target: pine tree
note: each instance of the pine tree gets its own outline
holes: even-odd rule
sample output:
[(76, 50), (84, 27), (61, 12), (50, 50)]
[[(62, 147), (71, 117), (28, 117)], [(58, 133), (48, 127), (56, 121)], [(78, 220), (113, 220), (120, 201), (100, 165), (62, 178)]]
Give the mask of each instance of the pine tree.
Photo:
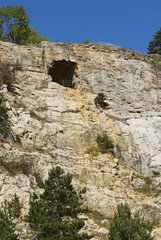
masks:
[(160, 29), (155, 33), (156, 34), (152, 36), (155, 38), (153, 40), (149, 42), (149, 45), (147, 49), (149, 50), (148, 53), (151, 54), (156, 54), (154, 53), (159, 54), (161, 54), (161, 26)]
[(130, 208), (127, 203), (125, 204), (119, 204), (117, 207), (117, 212), (116, 212), (112, 223), (110, 227), (109, 236), (109, 240), (152, 240), (155, 238), (151, 236), (151, 233), (153, 228), (153, 224), (149, 221), (144, 219), (139, 212), (136, 212), (132, 218), (132, 216)]
[(4, 212), (0, 210), (0, 240), (17, 240), (19, 239), (17, 234), (15, 232), (15, 224), (10, 220), (9, 219), (4, 213)]
[(21, 207), (22, 207), (20, 203), (19, 199), (16, 194), (15, 194), (11, 201), (5, 200), (6, 201), (2, 204), (2, 208), (0, 211), (0, 240), (18, 240), (19, 238), (17, 234), (15, 232), (15, 223), (12, 221), (19, 218), (21, 214)]
[(78, 195), (71, 184), (72, 180), (72, 175), (68, 174), (64, 175), (64, 171), (58, 166), (52, 169), (49, 173), (49, 177), (43, 185), (44, 191), (39, 197), (34, 193), (30, 201), (30, 207), (28, 215), (27, 220), (30, 224), (31, 228), (36, 232), (37, 239), (46, 240), (52, 240), (50, 239), (59, 240), (84, 240), (92, 237), (85, 234), (79, 234), (79, 230), (84, 226), (84, 221), (77, 216), (82, 210)]

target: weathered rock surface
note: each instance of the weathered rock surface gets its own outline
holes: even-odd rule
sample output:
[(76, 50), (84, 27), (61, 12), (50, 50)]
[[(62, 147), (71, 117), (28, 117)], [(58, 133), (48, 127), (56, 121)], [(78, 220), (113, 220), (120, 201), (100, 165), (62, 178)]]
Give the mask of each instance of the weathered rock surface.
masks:
[[(2, 61), (21, 62), (21, 71), (17, 71), (16, 96), (12, 100), (23, 106), (18, 109), (11, 108), (10, 114), (14, 124), (13, 128), (18, 134), (23, 135), (23, 142), (27, 145), (37, 145), (41, 147), (40, 141), (43, 146), (50, 145), (60, 148), (71, 147), (81, 153), (86, 147), (94, 142), (95, 137), (98, 132), (105, 130), (111, 135), (115, 141), (117, 154), (119, 154), (126, 163), (134, 168), (140, 173), (146, 175), (152, 172), (154, 168), (160, 168), (160, 158), (161, 146), (160, 141), (161, 121), (160, 106), (161, 98), (160, 80), (149, 63), (149, 57), (145, 55), (141, 55), (130, 50), (122, 49), (107, 45), (91, 44), (57, 44), (45, 42), (41, 43), (39, 47), (18, 46), (10, 43), (1, 43), (0, 53)], [(76, 90), (63, 87), (56, 83), (60, 77), (57, 73), (58, 69), (53, 68), (52, 77), (48, 74), (53, 65), (61, 62), (62, 64), (72, 63), (76, 65), (74, 70), (69, 67), (64, 70), (72, 72), (70, 75), (75, 85)], [(110, 109), (104, 111), (100, 111), (93, 105), (93, 100), (98, 92), (102, 92), (106, 95)], [(36, 117), (40, 119), (33, 119), (33, 114)]]
[[(139, 193), (136, 189), (144, 187), (145, 181), (135, 177), (137, 173), (146, 176), (152, 176), (154, 170), (161, 173), (161, 98), (160, 79), (150, 64), (150, 56), (138, 54), (130, 50), (117, 48), (109, 45), (89, 44), (64, 44), (43, 42), (37, 47), (18, 46), (10, 43), (0, 42), (0, 61), (20, 62), (22, 68), (16, 72), (16, 81), (14, 85), (14, 93), (9, 93), (4, 85), (1, 91), (7, 99), (6, 103), (14, 138), (17, 134), (21, 140), (22, 146), (9, 141), (0, 145), (1, 152), (0, 158), (2, 169), (0, 184), (0, 201), (11, 197), (15, 191), (25, 205), (24, 214), (28, 208), (27, 204), (29, 197), (36, 185), (34, 175), (36, 171), (44, 180), (47, 176), (48, 171), (52, 166), (59, 165), (63, 167), (66, 172), (70, 172), (74, 174), (73, 184), (78, 188), (87, 187), (84, 204), (88, 205), (91, 209), (95, 209), (111, 217), (118, 203), (128, 201), (133, 211), (141, 210), (146, 217), (155, 218), (160, 222), (161, 216), (160, 207), (161, 203), (160, 196), (148, 196), (143, 193)], [(87, 148), (96, 145), (96, 136), (105, 130), (115, 143), (115, 157), (106, 154), (95, 156), (86, 153)], [(15, 164), (23, 160), (30, 165), (30, 175), (17, 173), (15, 177), (5, 168), (7, 164)], [(109, 105), (108, 109), (100, 109), (95, 107), (94, 100), (98, 92), (103, 92), (106, 96)], [(153, 182), (159, 190), (160, 178), (153, 178)], [(65, 83), (71, 87), (63, 87)], [(120, 163), (117, 158), (121, 159)]]

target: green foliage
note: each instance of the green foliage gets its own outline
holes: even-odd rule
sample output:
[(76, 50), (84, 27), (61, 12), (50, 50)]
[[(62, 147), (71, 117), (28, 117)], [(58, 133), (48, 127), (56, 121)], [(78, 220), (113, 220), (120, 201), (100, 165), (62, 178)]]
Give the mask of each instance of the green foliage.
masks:
[(93, 146), (91, 147), (86, 150), (87, 155), (88, 154), (91, 154), (93, 156), (98, 156), (98, 155), (100, 151), (99, 147), (97, 146)]
[(8, 91), (12, 91), (13, 89), (13, 84), (15, 81), (15, 70), (19, 70), (21, 67), (22, 66), (18, 63), (12, 63), (12, 64), (8, 62), (0, 62), (0, 86), (4, 85), (3, 84), (7, 85), (7, 87)]
[(105, 222), (104, 224), (103, 220), (109, 220), (109, 218), (107, 218), (107, 216), (101, 213), (96, 210), (90, 210), (87, 214), (88, 217), (93, 219), (95, 223), (97, 223), (99, 226), (109, 228), (109, 226), (108, 222)]
[(117, 207), (117, 212), (116, 212), (112, 223), (111, 224), (109, 234), (109, 240), (151, 240), (155, 238), (151, 236), (152, 228), (153, 230), (153, 225), (149, 220), (145, 220), (141, 215), (139, 212), (135, 212), (134, 216), (132, 217), (131, 211), (129, 206), (126, 202), (126, 204), (119, 204)]
[(6, 6), (2, 7), (4, 8), (0, 8), (0, 19), (2, 35), (2, 38), (7, 39), (13, 43), (22, 44), (25, 42), (28, 37), (28, 29), (29, 19), (27, 15), (26, 14), (25, 9), (21, 6), (17, 5), (15, 8), (14, 5), (8, 6), (10, 5)]
[(19, 173), (29, 176), (29, 175), (31, 172), (31, 164), (29, 162), (22, 158), (21, 160), (17, 162), (15, 161), (9, 162), (5, 162), (2, 160), (1, 159), (0, 163), (11, 175), (21, 174)]
[(96, 140), (99, 148), (99, 151), (102, 153), (109, 153), (109, 151), (111, 151), (113, 149), (114, 145), (112, 139), (110, 139), (106, 132), (104, 132), (98, 135), (97, 136)]
[(160, 176), (160, 172), (156, 171), (153, 171), (153, 175), (156, 176)]
[(35, 172), (31, 174), (35, 177), (37, 184), (37, 185), (39, 188), (43, 188), (44, 184), (43, 186), (43, 182), (40, 174), (41, 173)]
[(51, 152), (50, 154), (49, 152), (50, 157), (53, 159), (57, 158), (56, 157), (55, 154)]
[(144, 178), (145, 184), (150, 185), (152, 184), (152, 179), (150, 177), (146, 177)]
[(151, 62), (150, 62), (152, 66), (155, 71), (161, 71), (161, 57), (156, 55), (157, 56), (153, 56)]
[(72, 181), (72, 175), (68, 174), (64, 175), (64, 171), (59, 167), (57, 167), (52, 169), (49, 173), (49, 177), (43, 185), (44, 191), (39, 197), (34, 193), (30, 201), (30, 207), (29, 212), (27, 217), (27, 221), (29, 222), (32, 229), (35, 230), (38, 239), (45, 240), (49, 240), (53, 239), (58, 240), (82, 240), (92, 238), (86, 234), (79, 234), (78, 232), (84, 225), (84, 221), (78, 218), (78, 213), (82, 212), (80, 200), (71, 183)]
[(17, 234), (15, 232), (15, 225), (13, 222), (14, 219), (18, 219), (20, 217), (21, 213), (21, 205), (19, 201), (19, 199), (16, 194), (15, 194), (11, 201), (5, 200), (4, 204), (3, 205), (1, 210), (0, 211), (0, 240), (18, 240), (19, 238)]
[(7, 216), (9, 220), (19, 219), (21, 215), (21, 210), (22, 206), (19, 200), (19, 196), (18, 198), (16, 194), (14, 194), (13, 199), (12, 197), (11, 201), (5, 200), (2, 206), (3, 211), (6, 216)]
[(22, 145), (21, 139), (19, 135), (17, 133), (16, 135), (16, 139), (15, 140), (17, 144)]
[(33, 44), (33, 45), (38, 44), (43, 41), (48, 41), (48, 39), (44, 37), (38, 35), (36, 31), (37, 30), (32, 29), (34, 28), (29, 28), (29, 34), (28, 38), (25, 43), (26, 44), (28, 45)]
[(11, 65), (8, 63), (0, 63), (0, 85), (4, 85), (3, 84), (7, 85), (7, 88), (10, 92), (11, 91), (14, 80), (15, 80), (14, 75), (11, 69)]
[(89, 39), (87, 37), (84, 41), (85, 44), (90, 43)]
[(94, 99), (94, 100), (96, 107), (100, 107), (104, 109), (108, 106), (108, 103), (105, 102), (106, 98), (104, 94), (102, 93), (98, 93), (97, 97)]
[(6, 215), (0, 210), (0, 239), (3, 240), (17, 240), (19, 239), (17, 235), (15, 233), (15, 227), (14, 223), (10, 221)]
[[(19, 69), (20, 68), (20, 64), (18, 63), (12, 64), (10, 63), (0, 62), (0, 86), (1, 88), (3, 84), (7, 85), (8, 92), (9, 91), (13, 91), (13, 84), (15, 80), (15, 70)], [(8, 110), (5, 105), (6, 100), (2, 93), (0, 93), (0, 134), (4, 137), (2, 138), (12, 137), (12, 141), (13, 140), (13, 136), (12, 133), (8, 119)]]
[[(135, 178), (138, 178), (144, 180), (144, 183), (142, 187), (134, 189), (137, 191), (145, 194), (149, 196), (156, 196), (160, 195), (161, 191), (160, 188), (161, 184), (160, 183), (158, 184), (154, 184), (152, 178), (148, 177), (144, 177), (139, 175), (133, 174), (134, 179)], [(158, 172), (154, 173), (156, 171), (153, 171), (153, 175), (154, 174), (153, 178), (156, 177), (160, 176), (160, 173)]]
[(6, 108), (5, 103), (6, 99), (4, 97), (2, 93), (0, 93), (0, 135), (4, 136), (3, 137), (3, 138), (7, 138), (9, 134), (10, 128), (9, 130), (8, 117), (8, 112), (7, 114), (8, 109)]
[(161, 26), (160, 28), (155, 34), (154, 36), (153, 34), (153, 40), (149, 42), (149, 45), (147, 49), (148, 49), (148, 53), (150, 54), (154, 54), (158, 53), (156, 54), (161, 54)]
[(19, 44), (37, 44), (47, 39), (42, 37), (38, 35), (34, 29), (29, 27), (29, 19), (23, 6), (18, 5), (15, 7), (14, 5), (8, 6), (10, 5), (0, 8), (0, 36), (2, 40), (7, 40), (14, 43)]
[(4, 105), (4, 104), (6, 100), (3, 95), (4, 94), (0, 93), (0, 121), (1, 119), (7, 121), (8, 119), (7, 109)]

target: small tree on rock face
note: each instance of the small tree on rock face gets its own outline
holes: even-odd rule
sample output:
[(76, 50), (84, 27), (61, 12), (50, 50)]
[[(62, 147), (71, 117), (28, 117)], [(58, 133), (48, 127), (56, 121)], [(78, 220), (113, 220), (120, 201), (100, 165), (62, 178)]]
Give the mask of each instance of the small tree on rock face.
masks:
[(0, 211), (0, 240), (18, 240), (19, 238), (17, 234), (15, 232), (15, 225), (13, 222), (14, 219), (18, 219), (20, 217), (21, 213), (21, 207), (22, 207), (19, 201), (19, 199), (16, 194), (15, 194), (11, 201), (5, 200), (4, 204), (3, 205), (1, 210)]
[(134, 213), (134, 217), (132, 217), (131, 211), (128, 205), (129, 204), (119, 204), (117, 207), (117, 212), (114, 217), (113, 222), (110, 227), (109, 236), (109, 240), (152, 240), (155, 238), (151, 236), (152, 228), (153, 230), (153, 225), (150, 221), (146, 220), (141, 216), (139, 212)]
[(0, 210), (0, 239), (3, 240), (17, 240), (19, 239), (17, 234), (15, 232), (15, 224), (11, 221), (9, 219), (3, 212), (3, 211)]
[(94, 100), (96, 107), (100, 107), (104, 109), (108, 106), (108, 103), (105, 102), (106, 98), (104, 94), (105, 93), (98, 93), (97, 97), (94, 99)]
[(84, 240), (92, 237), (85, 234), (79, 234), (79, 230), (84, 226), (84, 221), (78, 218), (77, 214), (81, 212), (82, 210), (80, 206), (79, 198), (73, 187), (71, 183), (72, 179), (72, 175), (68, 174), (65, 176), (63, 170), (59, 167), (57, 167), (52, 169), (49, 173), (49, 178), (45, 182), (43, 186), (44, 190), (43, 194), (40, 195), (40, 199), (35, 193), (30, 201), (30, 208), (29, 213), (27, 217), (27, 221), (29, 222), (32, 229), (36, 231), (37, 235), (37, 239), (48, 240), (54, 239), (55, 240)]

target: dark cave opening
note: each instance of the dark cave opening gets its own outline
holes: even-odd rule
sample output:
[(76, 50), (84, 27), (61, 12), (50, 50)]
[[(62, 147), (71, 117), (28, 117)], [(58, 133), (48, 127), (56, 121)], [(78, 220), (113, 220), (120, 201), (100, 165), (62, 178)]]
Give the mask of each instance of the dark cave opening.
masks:
[(52, 77), (52, 81), (57, 83), (65, 87), (75, 88), (75, 84), (74, 82), (76, 75), (77, 64), (75, 62), (63, 60), (59, 60), (57, 61), (53, 61), (52, 65), (50, 66), (48, 70), (48, 74)]

